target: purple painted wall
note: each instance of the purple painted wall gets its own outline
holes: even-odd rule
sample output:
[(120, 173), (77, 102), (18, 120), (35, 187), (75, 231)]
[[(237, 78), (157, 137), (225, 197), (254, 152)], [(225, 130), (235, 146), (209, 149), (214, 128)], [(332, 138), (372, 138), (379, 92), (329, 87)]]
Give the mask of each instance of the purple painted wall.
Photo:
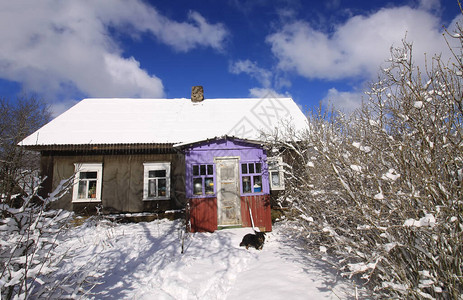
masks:
[[(186, 167), (186, 190), (187, 198), (203, 197), (216, 197), (216, 170), (214, 162), (215, 157), (228, 157), (232, 156), (236, 157), (240, 157), (239, 163), (240, 183), (241, 196), (260, 195), (269, 194), (269, 190), (268, 171), (266, 162), (267, 158), (266, 152), (261, 145), (246, 142), (230, 138), (215, 140), (203, 142), (184, 148)], [(213, 171), (214, 185), (214, 194), (197, 196), (193, 194), (193, 165), (213, 165)], [(262, 193), (243, 193), (243, 189), (241, 180), (242, 176), (241, 164), (244, 163), (261, 163), (262, 171)]]

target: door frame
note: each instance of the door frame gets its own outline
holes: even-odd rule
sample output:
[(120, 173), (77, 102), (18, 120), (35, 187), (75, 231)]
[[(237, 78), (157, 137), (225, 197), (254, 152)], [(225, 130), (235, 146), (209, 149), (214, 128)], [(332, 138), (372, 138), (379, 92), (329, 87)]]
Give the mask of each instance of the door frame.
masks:
[[(225, 227), (240, 226), (242, 225), (241, 206), (241, 201), (240, 168), (240, 163), (241, 156), (219, 156), (214, 158), (214, 162), (216, 166), (216, 175), (217, 207), (217, 223), (219, 227)], [(233, 161), (233, 159), (236, 163), (236, 173), (235, 173), (237, 192), (237, 198), (238, 203), (237, 208), (237, 213), (239, 216), (239, 224), (225, 225), (221, 224), (221, 214), (220, 214), (222, 206), (220, 194), (221, 185), (219, 176), (218, 165), (221, 161), (227, 161), (225, 160)]]

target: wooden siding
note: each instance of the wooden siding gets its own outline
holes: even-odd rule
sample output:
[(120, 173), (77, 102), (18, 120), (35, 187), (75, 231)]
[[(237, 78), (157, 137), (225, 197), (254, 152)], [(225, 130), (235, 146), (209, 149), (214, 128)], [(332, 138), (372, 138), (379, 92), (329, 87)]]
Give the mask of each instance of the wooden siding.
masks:
[(218, 225), (217, 206), (217, 198), (195, 198), (189, 199), (188, 217), (190, 221), (190, 232), (212, 232), (216, 230)]
[(249, 206), (251, 209), (252, 215), (255, 227), (258, 227), (262, 230), (267, 232), (272, 231), (271, 211), (270, 200), (270, 195), (265, 195), (241, 196), (241, 211), (242, 223), (243, 227), (251, 227), (252, 225), (249, 210)]
[[(217, 198), (195, 198), (189, 199), (189, 212), (188, 217), (190, 221), (190, 232), (212, 232), (218, 229), (217, 216)], [(255, 195), (251, 196), (241, 196), (241, 207), (242, 227), (252, 227), (249, 211), (249, 205), (251, 208), (254, 224), (254, 225), (263, 231), (267, 232), (272, 231), (272, 227), (270, 201), (270, 195)]]
[[(191, 145), (184, 149), (186, 166), (186, 182), (188, 183), (186, 186), (187, 197), (192, 199), (193, 193), (192, 186), (193, 188), (192, 167), (193, 165), (202, 164), (215, 164), (213, 159), (220, 157), (239, 157), (239, 163), (250, 162), (261, 162), (263, 170), (262, 182), (263, 194), (269, 194), (269, 187), (268, 176), (265, 162), (267, 157), (265, 149), (260, 145), (246, 142), (227, 137), (222, 139), (209, 141)], [(239, 166), (240, 174), (241, 177), (241, 166)]]
[[(167, 153), (169, 154), (138, 154), (116, 155), (63, 155), (43, 156), (42, 163), (42, 167), (49, 166), (45, 174), (52, 178), (51, 190), (57, 187), (61, 180), (66, 179), (74, 175), (75, 168), (74, 163), (103, 163), (102, 198), (101, 203), (96, 203), (103, 207), (103, 213), (132, 212), (155, 212), (185, 207), (185, 185), (184, 181), (185, 171), (185, 164), (183, 155), (179, 154)], [(171, 200), (143, 201), (143, 188), (144, 162), (156, 162), (159, 161), (166, 161), (171, 162)], [(95, 212), (95, 203), (72, 203), (72, 191), (52, 204), (52, 208), (88, 212)], [(52, 170), (49, 165), (53, 165)]]

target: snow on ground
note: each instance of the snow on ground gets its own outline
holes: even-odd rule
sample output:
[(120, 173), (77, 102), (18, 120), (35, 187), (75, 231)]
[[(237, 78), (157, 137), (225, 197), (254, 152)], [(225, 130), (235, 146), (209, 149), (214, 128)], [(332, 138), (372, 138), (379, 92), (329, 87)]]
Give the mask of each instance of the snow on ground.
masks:
[(86, 297), (90, 299), (348, 299), (353, 297), (353, 286), (345, 281), (339, 281), (329, 267), (305, 254), (285, 237), (283, 225), (276, 225), (272, 233), (267, 233), (265, 245), (261, 251), (239, 247), (239, 243), (244, 235), (252, 232), (251, 228), (230, 229), (207, 233), (187, 234), (184, 245), (184, 254), (181, 254), (181, 237), (182, 227), (179, 221), (157, 220), (148, 223), (126, 224), (116, 224), (107, 222), (87, 223), (70, 231), (59, 245), (58, 251), (68, 251), (68, 257), (63, 261), (63, 265), (56, 276), (63, 276), (79, 270), (89, 270), (90, 280), (97, 284)]

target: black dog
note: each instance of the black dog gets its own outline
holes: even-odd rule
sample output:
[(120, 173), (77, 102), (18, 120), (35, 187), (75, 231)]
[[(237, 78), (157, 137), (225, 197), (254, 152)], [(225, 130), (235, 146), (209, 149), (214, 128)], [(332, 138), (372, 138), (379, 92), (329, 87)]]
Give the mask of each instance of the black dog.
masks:
[(240, 246), (245, 246), (247, 250), (250, 246), (254, 247), (258, 250), (262, 250), (265, 239), (265, 233), (261, 232), (255, 232), (255, 234), (246, 234), (243, 238), (242, 243), (241, 241)]

